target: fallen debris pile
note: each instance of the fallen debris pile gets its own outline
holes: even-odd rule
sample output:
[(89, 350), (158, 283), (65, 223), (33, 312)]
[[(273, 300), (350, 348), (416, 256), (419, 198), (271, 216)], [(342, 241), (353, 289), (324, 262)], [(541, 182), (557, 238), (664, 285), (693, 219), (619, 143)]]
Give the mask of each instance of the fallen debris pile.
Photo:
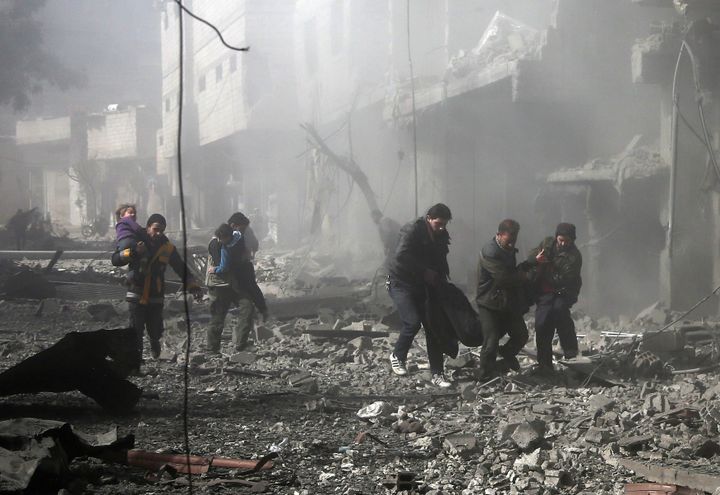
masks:
[[(714, 461), (720, 449), (720, 375), (713, 365), (717, 361), (716, 326), (710, 322), (682, 322), (654, 334), (677, 317), (658, 308), (623, 324), (576, 315), (583, 357), (565, 361), (554, 376), (535, 374), (531, 346), (522, 360), (522, 372), (508, 372), (486, 382), (477, 382), (475, 366), (477, 350), (461, 346), (457, 358), (446, 360), (453, 388), (441, 391), (432, 385), (421, 346), (410, 349), (407, 378), (390, 373), (388, 359), (398, 328), (387, 307), (368, 296), (367, 284), (353, 297), (309, 293), (271, 300), (279, 317), (257, 326), (253, 345), (242, 352), (233, 352), (230, 340), (224, 340), (220, 355), (206, 355), (202, 348), (208, 313), (207, 303), (193, 305), (189, 368), (189, 441), (198, 462), (192, 470), (205, 471), (217, 458), (246, 459), (254, 467), (274, 453), (273, 470), (250, 470), (243, 467), (208, 470), (196, 482), (203, 489), (218, 486), (297, 494), (384, 493), (399, 489), (438, 494), (562, 493), (585, 494), (637, 493), (641, 483), (662, 483), (708, 491), (719, 478)], [(133, 433), (149, 476), (141, 477), (124, 467), (94, 458), (76, 458), (69, 467), (75, 481), (67, 488), (73, 493), (88, 489), (94, 493), (186, 493), (187, 481), (174, 461), (182, 450), (182, 369), (187, 341), (183, 311), (174, 311), (172, 299), (167, 300), (166, 330), (160, 359), (144, 362), (141, 375), (123, 378), (139, 392), (131, 416), (99, 415), (93, 403), (76, 392), (19, 394), (3, 398), (2, 418), (23, 417), (33, 410), (91, 431), (120, 430)], [(71, 331), (87, 331), (99, 325), (122, 327), (128, 316), (121, 300), (93, 304), (46, 298), (43, 304), (21, 299), (0, 303), (0, 353), (11, 370), (42, 354)], [(74, 352), (63, 352), (59, 370), (73, 361)], [(45, 372), (44, 380), (60, 379), (61, 373)], [(29, 386), (31, 380), (11, 380)]]

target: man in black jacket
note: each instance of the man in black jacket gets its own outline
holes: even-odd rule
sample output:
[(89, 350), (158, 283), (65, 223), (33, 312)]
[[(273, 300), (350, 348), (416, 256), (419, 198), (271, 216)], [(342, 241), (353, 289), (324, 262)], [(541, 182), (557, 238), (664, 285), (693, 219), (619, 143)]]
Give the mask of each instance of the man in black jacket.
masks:
[(400, 230), (400, 236), (395, 252), (388, 260), (388, 290), (402, 321), (403, 326), (390, 358), (391, 368), (394, 373), (401, 376), (407, 374), (406, 359), (414, 338), (421, 326), (425, 326), (425, 334), (432, 384), (444, 388), (448, 387), (452, 384), (444, 378), (443, 354), (427, 327), (425, 307), (428, 287), (435, 287), (448, 278), (449, 270), (447, 259), (450, 237), (445, 227), (452, 218), (450, 209), (440, 202), (430, 208), (425, 216), (407, 224)]
[(552, 340), (556, 330), (566, 359), (574, 358), (578, 353), (578, 346), (574, 323), (569, 310), (577, 300), (582, 283), (581, 275), (582, 257), (575, 244), (576, 234), (575, 224), (567, 223), (559, 223), (554, 237), (548, 237), (529, 253), (527, 262), (534, 270), (534, 299), (536, 303), (535, 324), (538, 366), (540, 374), (553, 372)]
[[(528, 341), (528, 331), (522, 315), (528, 310), (524, 289), (527, 282), (527, 274), (516, 265), (516, 244), (520, 226), (515, 220), (506, 219), (499, 224), (497, 232), (493, 239), (482, 248), (478, 268), (478, 282), (476, 296), (479, 319), (482, 325), (483, 343), (480, 359), (481, 378), (489, 378), (496, 370), (495, 361), (499, 352), (510, 369), (520, 370), (520, 366), (516, 356)], [(499, 341), (506, 333), (510, 339), (500, 348)]]

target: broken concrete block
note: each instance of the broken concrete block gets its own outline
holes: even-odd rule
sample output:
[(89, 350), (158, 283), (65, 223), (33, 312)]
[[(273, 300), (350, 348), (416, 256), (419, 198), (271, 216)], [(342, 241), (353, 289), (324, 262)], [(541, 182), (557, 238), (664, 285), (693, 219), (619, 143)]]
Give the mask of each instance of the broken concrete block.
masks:
[(541, 455), (542, 449), (538, 448), (533, 451), (522, 455), (515, 460), (513, 466), (517, 470), (525, 472), (530, 470), (534, 470), (539, 469), (543, 461)]
[(262, 341), (269, 340), (277, 335), (270, 329), (263, 325), (257, 325), (255, 328), (255, 336), (258, 341)]
[(611, 438), (611, 434), (610, 431), (604, 428), (590, 427), (587, 431), (585, 435), (585, 442), (601, 445), (603, 445), (609, 442)]
[(405, 434), (410, 433), (421, 433), (425, 431), (423, 424), (418, 420), (414, 418), (407, 418), (409, 419), (399, 420), (393, 425), (393, 430), (397, 433), (401, 433)]
[(551, 404), (543, 403), (541, 404), (534, 404), (531, 409), (535, 413), (544, 415), (555, 416), (559, 415), (563, 411), (562, 407), (556, 404)]
[(611, 409), (616, 405), (616, 401), (602, 394), (597, 394), (590, 397), (588, 401), (588, 405), (591, 412), (600, 410), (601, 411), (607, 411)]
[(474, 360), (471, 353), (468, 353), (459, 355), (455, 358), (448, 358), (446, 361), (446, 368), (458, 369), (472, 366)]
[(651, 416), (658, 413), (663, 413), (671, 410), (671, 406), (667, 398), (663, 394), (657, 393), (646, 396), (643, 407), (643, 413), (648, 416)]
[(635, 435), (637, 436), (624, 437), (619, 440), (618, 443), (619, 446), (627, 450), (636, 451), (641, 449), (645, 445), (654, 440), (654, 435)]
[(253, 364), (257, 360), (257, 356), (253, 353), (247, 352), (237, 352), (230, 357), (230, 362), (237, 363), (247, 365)]
[(510, 440), (513, 434), (519, 425), (519, 422), (514, 422), (510, 423), (501, 423), (498, 429), (498, 442), (502, 443), (508, 440)]
[(465, 383), (460, 388), (460, 395), (463, 400), (467, 401), (471, 401), (475, 400), (477, 393), (474, 383)]
[(511, 438), (516, 445), (523, 451), (528, 451), (534, 449), (543, 441), (546, 428), (545, 422), (540, 420), (534, 420), (532, 421), (526, 421), (521, 423), (512, 434)]
[(545, 486), (547, 486), (558, 489), (562, 486), (568, 486), (572, 484), (572, 478), (567, 472), (563, 470), (558, 470), (550, 469), (544, 471), (544, 482)]
[(304, 383), (312, 380), (312, 374), (308, 372), (301, 372), (299, 373), (293, 374), (288, 377), (288, 381), (291, 386), (295, 387), (299, 387)]
[(366, 336), (361, 336), (355, 338), (351, 340), (347, 343), (348, 347), (352, 348), (352, 349), (360, 351), (372, 349), (373, 345), (371, 338)]
[(458, 455), (461, 457), (466, 458), (479, 451), (476, 437), (474, 435), (464, 434), (458, 434), (456, 435), (450, 435), (446, 437), (443, 444), (445, 449), (451, 453)]

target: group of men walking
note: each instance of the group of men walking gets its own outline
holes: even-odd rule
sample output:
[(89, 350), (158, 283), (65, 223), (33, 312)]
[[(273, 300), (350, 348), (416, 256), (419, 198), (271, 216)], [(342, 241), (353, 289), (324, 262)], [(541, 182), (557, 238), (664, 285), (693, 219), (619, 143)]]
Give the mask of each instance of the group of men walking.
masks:
[[(166, 270), (169, 265), (184, 282), (187, 290), (198, 300), (202, 297), (203, 291), (173, 244), (165, 235), (167, 223), (164, 217), (158, 213), (150, 215), (144, 228), (137, 223), (135, 204), (122, 204), (116, 212), (117, 222), (116, 228), (117, 242), (116, 249), (111, 258), (114, 266), (129, 266), (126, 279), (130, 324), (135, 330), (136, 348), (133, 366), (139, 373), (142, 362), (144, 333), (148, 334), (152, 358), (158, 358), (161, 353), (161, 339), (164, 332), (163, 316)], [(220, 340), (227, 314), (233, 305), (237, 306), (238, 313), (232, 328), (232, 338), (235, 349), (239, 351), (246, 348), (253, 329), (255, 310), (267, 318), (268, 312), (264, 297), (256, 281), (253, 258), (260, 245), (249, 226), (250, 220), (240, 212), (236, 212), (215, 231), (215, 235), (209, 243), (206, 285), (209, 291), (211, 319), (206, 332), (205, 351), (214, 355), (220, 352)]]
[[(576, 231), (574, 224), (559, 223), (553, 236), (549, 236), (530, 252), (527, 259), (518, 264), (516, 247), (520, 226), (516, 220), (506, 219), (501, 221), (493, 238), (482, 247), (478, 264), (476, 299), (478, 318), (483, 340), (478, 367), (481, 379), (490, 378), (503, 369), (521, 370), (517, 356), (528, 341), (529, 333), (523, 316), (534, 303), (538, 374), (549, 375), (554, 373), (552, 343), (556, 330), (566, 359), (578, 355), (578, 344), (570, 309), (577, 300), (581, 285), (582, 256), (575, 245)], [(427, 350), (432, 383), (440, 387), (448, 387), (452, 384), (445, 377), (443, 370), (443, 356), (437, 334), (429, 330), (427, 305), (438, 304), (432, 298), (433, 290), (450, 279), (447, 258), (450, 240), (447, 227), (452, 218), (451, 210), (441, 202), (431, 207), (424, 216), (401, 228), (396, 250), (388, 259), (388, 289), (402, 322), (402, 329), (390, 357), (391, 370), (400, 376), (407, 375), (407, 355), (416, 334), (424, 325)], [(500, 341), (506, 334), (508, 338), (502, 346)]]
[[(553, 236), (549, 236), (531, 251), (527, 259), (518, 264), (516, 247), (520, 226), (514, 219), (501, 220), (495, 235), (482, 247), (478, 264), (476, 297), (477, 319), (482, 335), (479, 369), (480, 378), (490, 378), (502, 369), (521, 369), (517, 356), (527, 342), (528, 336), (524, 315), (534, 303), (538, 374), (553, 374), (552, 340), (556, 331), (566, 359), (578, 355), (577, 339), (570, 309), (577, 300), (581, 285), (582, 258), (575, 244), (575, 225), (560, 222)], [(407, 357), (414, 339), (421, 327), (426, 327), (425, 338), (432, 384), (441, 387), (451, 386), (444, 373), (443, 337), (428, 330), (428, 311), (435, 302), (432, 297), (450, 280), (447, 258), (450, 242), (447, 226), (452, 218), (451, 210), (441, 202), (430, 208), (425, 215), (403, 226), (391, 250), (387, 252), (388, 289), (402, 322), (401, 332), (390, 355), (391, 370), (398, 375), (407, 375)], [(152, 357), (160, 356), (163, 330), (164, 276), (168, 264), (185, 282), (187, 290), (197, 298), (202, 297), (202, 290), (174, 246), (165, 235), (166, 219), (160, 214), (150, 215), (144, 228), (137, 224), (135, 205), (124, 204), (117, 211), (117, 248), (112, 257), (115, 266), (129, 265), (127, 278), (130, 325), (136, 329), (137, 369), (142, 361), (143, 335), (148, 332)], [(237, 306), (237, 317), (232, 328), (232, 341), (235, 351), (247, 348), (254, 323), (254, 315), (258, 312), (266, 319), (268, 315), (267, 305), (256, 280), (253, 260), (259, 244), (250, 227), (250, 221), (242, 212), (237, 212), (217, 228), (208, 248), (208, 265), (205, 283), (209, 290), (211, 319), (206, 332), (205, 351), (212, 354), (219, 353), (222, 333), (227, 315), (232, 306)], [(499, 342), (506, 334), (508, 338), (502, 346)]]

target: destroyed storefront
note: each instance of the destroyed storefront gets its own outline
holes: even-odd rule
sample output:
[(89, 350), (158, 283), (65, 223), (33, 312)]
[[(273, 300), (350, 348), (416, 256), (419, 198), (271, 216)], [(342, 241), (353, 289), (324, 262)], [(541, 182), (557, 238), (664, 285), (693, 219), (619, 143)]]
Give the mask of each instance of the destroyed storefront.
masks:
[[(663, 212), (663, 224), (667, 226), (666, 246), (661, 257), (661, 298), (671, 307), (680, 309), (690, 307), (720, 284), (720, 259), (717, 254), (720, 243), (718, 226), (720, 169), (716, 152), (719, 126), (717, 94), (720, 83), (717, 33), (720, 22), (720, 10), (716, 3), (699, 0), (675, 0), (654, 2), (639, 2), (644, 6), (667, 7), (663, 9), (642, 9), (650, 16), (650, 35), (637, 40), (632, 49), (632, 76), (638, 88), (659, 92), (662, 105), (656, 117), (660, 124), (659, 151), (670, 168), (670, 176), (667, 185), (667, 207)], [(717, 311), (717, 305), (707, 304), (703, 310), (712, 314)]]
[(660, 299), (660, 257), (665, 245), (666, 217), (662, 216), (667, 209), (666, 192), (669, 166), (658, 153), (637, 144), (639, 139), (633, 140), (625, 151), (609, 160), (595, 160), (580, 168), (553, 172), (547, 176), (547, 186), (537, 200), (538, 209), (558, 212), (578, 226), (580, 247), (584, 256), (583, 293), (587, 310), (594, 314), (633, 314)]
[[(552, 171), (573, 166), (622, 147), (637, 133), (657, 136), (660, 126), (652, 111), (659, 108), (660, 102), (654, 91), (638, 92), (631, 79), (629, 50), (635, 38), (643, 33), (639, 8), (623, 3), (593, 1), (589, 5), (558, 1), (548, 28), (538, 29), (499, 13), (495, 15), (477, 47), (453, 58), (440, 83), (416, 81), (414, 92), (416, 119), (420, 197), (439, 201), (452, 197), (453, 222), (452, 271), (457, 281), (473, 286), (479, 246), (494, 234), (498, 221), (509, 216), (519, 221), (521, 230), (518, 246), (522, 255), (552, 232), (558, 222), (575, 220), (558, 208), (538, 208), (536, 199), (544, 188), (544, 177)], [(410, 84), (403, 84), (386, 102), (385, 117), (409, 136), (413, 133), (413, 96)], [(626, 71), (608, 70), (618, 64), (617, 53), (628, 53)], [(629, 19), (622, 29), (610, 28), (617, 17)], [(578, 244), (588, 241), (580, 236)]]

